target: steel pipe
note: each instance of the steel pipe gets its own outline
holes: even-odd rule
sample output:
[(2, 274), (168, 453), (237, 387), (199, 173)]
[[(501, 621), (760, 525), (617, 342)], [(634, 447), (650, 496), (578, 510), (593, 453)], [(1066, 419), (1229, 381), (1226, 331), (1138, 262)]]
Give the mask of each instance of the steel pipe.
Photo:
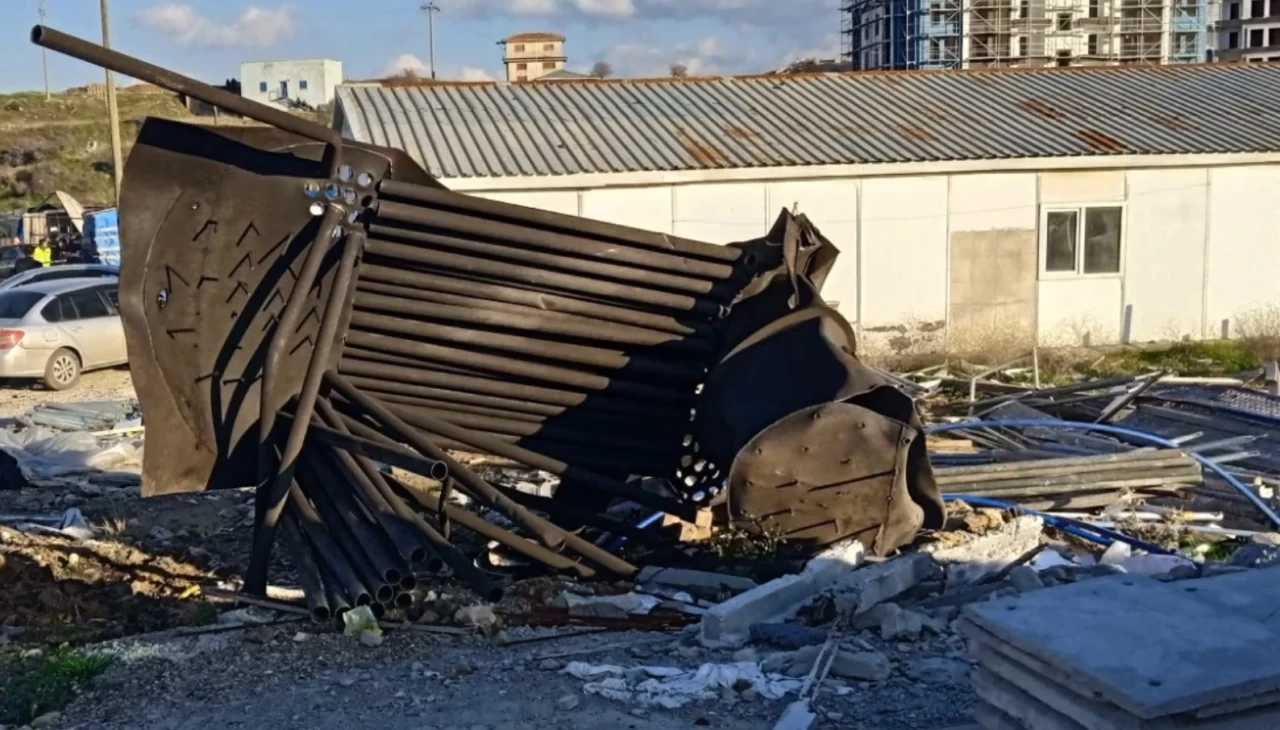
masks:
[[(511, 265), (521, 264), (650, 286), (698, 295), (728, 294), (725, 287), (716, 285), (734, 274), (733, 266), (676, 258), (637, 249), (616, 246), (594, 240), (547, 234), (527, 229), (518, 234), (490, 235), (448, 225), (450, 214), (440, 211), (428, 211), (427, 218), (434, 220), (439, 218), (433, 232), (379, 223), (385, 218), (382, 213), (369, 228), (370, 235), (382, 239), (397, 239), (434, 249), (443, 248), (507, 262)], [(577, 251), (572, 247), (553, 248), (528, 242), (542, 239), (558, 245), (571, 240), (581, 241), (595, 252)], [(379, 207), (401, 209), (401, 204), (381, 200)], [(650, 258), (651, 263), (644, 264), (629, 259)], [(412, 212), (424, 210), (411, 206), (402, 206)], [(454, 215), (453, 220), (477, 220)], [(385, 220), (406, 223), (399, 217)], [(692, 271), (706, 267), (706, 272)], [(683, 264), (693, 265), (686, 269)]]
[[(625, 483), (574, 467), (564, 462), (483, 435), (421, 412), (413, 414), (413, 423), (436, 434), (500, 456), (564, 477), (570, 476), (586, 485), (614, 496), (632, 500), (655, 509), (669, 511), (676, 507), (672, 502)], [(388, 418), (393, 418), (409, 434), (414, 430), (389, 408), (340, 380), (335, 374), (331, 379), (336, 382), (343, 382), (344, 388), (338, 389), (344, 398), (368, 412), (386, 426)], [(409, 442), (414, 447), (424, 451), (417, 443)], [(452, 467), (449, 474), (454, 475)]]
[(620, 380), (584, 371), (491, 354), (415, 341), (353, 329), (347, 335), (348, 343), (364, 348), (411, 355), (445, 363), (457, 362), (491, 372), (515, 376), (592, 391), (607, 391), (611, 395), (631, 397), (669, 403), (691, 401), (693, 396), (661, 387)]
[(443, 388), (451, 391), (500, 398), (506, 401), (615, 413), (642, 418), (652, 418), (662, 420), (687, 418), (693, 399), (692, 391), (685, 400), (687, 404), (656, 404), (591, 393), (586, 393), (434, 371), (344, 358), (338, 369), (345, 375), (364, 376), (366, 380), (379, 380), (389, 388), (402, 386), (415, 389), (403, 391), (407, 394), (416, 394), (419, 387)]
[(379, 184), (379, 192), (384, 196), (489, 217), (580, 235), (584, 233), (594, 237), (609, 239), (635, 246), (662, 251), (668, 251), (718, 261), (736, 262), (743, 254), (741, 249), (713, 244), (584, 218), (546, 211), (478, 197), (443, 191), (400, 181), (384, 180)]
[(705, 322), (689, 322), (664, 314), (623, 306), (510, 286), (489, 281), (471, 280), (429, 272), (392, 267), (366, 262), (361, 269), (361, 282), (371, 281), (414, 288), (420, 290), (521, 306), (546, 312), (587, 317), (604, 321), (621, 323), (684, 335), (706, 334), (709, 330)]
[(571, 292), (636, 303), (710, 317), (719, 317), (723, 311), (722, 305), (709, 299), (594, 279), (589, 277), (518, 266), (483, 258), (420, 248), (382, 239), (369, 239), (369, 254), (392, 261), (426, 265), (469, 274), (492, 277), (499, 280), (555, 289), (561, 293)]
[(272, 440), (276, 416), (281, 405), (277, 400), (277, 375), (290, 339), (295, 333), (303, 307), (327, 253), (334, 243), (331, 234), (341, 222), (343, 211), (335, 205), (329, 205), (320, 220), (316, 236), (308, 248), (303, 264), (270, 338), (262, 371), (260, 390), (258, 464), (258, 489), (255, 508), (256, 527), (243, 589), (249, 593), (264, 594), (269, 560), (277, 525), (302, 445), (319, 384), (316, 359), (323, 355), (326, 360), (333, 341), (346, 287), (337, 293), (340, 277), (349, 284), (355, 257), (348, 262), (347, 252), (357, 244), (349, 240), (334, 283), (335, 296), (331, 296), (322, 321), (297, 407), (301, 416), (288, 431), (287, 442), (279, 459), (273, 462), (276, 452)]
[(297, 481), (304, 494), (320, 515), (325, 526), (333, 533), (335, 541), (348, 557), (351, 567), (368, 589), (375, 603), (384, 603), (393, 597), (392, 582), (398, 582), (400, 575), (398, 570), (394, 574), (395, 581), (388, 581), (385, 569), (392, 566), (377, 566), (366, 550), (366, 546), (351, 528), (351, 524), (355, 522), (355, 515), (346, 514), (333, 503), (322, 479), (304, 452), (300, 462), (300, 474), (303, 478)]
[(377, 331), (394, 333), (436, 341), (532, 356), (552, 362), (560, 362), (609, 370), (625, 370), (634, 374), (674, 380), (697, 381), (703, 374), (700, 368), (694, 365), (635, 355), (623, 350), (608, 349), (475, 329), (436, 324), (402, 317), (395, 317), (358, 310), (351, 314), (350, 328), (366, 331)]
[(282, 535), (297, 568), (298, 579), (303, 589), (305, 598), (312, 621), (318, 624), (326, 621), (333, 615), (327, 599), (325, 585), (311, 548), (306, 542), (296, 521), (296, 515), (287, 512), (282, 525)]
[[(355, 306), (362, 309), (413, 315), (417, 317), (513, 330), (654, 348), (688, 349), (706, 352), (712, 348), (708, 340), (689, 340), (678, 335), (620, 324), (572, 318), (566, 315), (549, 315), (525, 308), (524, 312), (494, 311), (475, 306), (462, 306), (436, 301), (415, 301), (415, 290), (388, 287), (400, 290), (384, 294), (368, 288), (387, 286), (371, 283), (358, 288), (354, 302)], [(437, 300), (448, 295), (434, 295)], [(422, 295), (429, 298), (434, 296), (427, 293)]]
[[(495, 525), (461, 507), (446, 503), (444, 507), (448, 519), (484, 538), (498, 543), (525, 557), (540, 563), (554, 570), (572, 572), (579, 578), (588, 579), (597, 575), (595, 570), (562, 554), (551, 551), (535, 542), (519, 536)], [(438, 515), (441, 506), (420, 488), (403, 482), (393, 477), (386, 477), (389, 481), (411, 496), (420, 506)]]
[(321, 559), (320, 564), (324, 571), (331, 610), (336, 614), (339, 610), (335, 599), (336, 587), (340, 586), (349, 601), (357, 606), (370, 604), (373, 600), (372, 593), (363, 582), (351, 561), (330, 535), (328, 527), (295, 481), (291, 486), (289, 494), (291, 509), (296, 512), (300, 526)]
[(565, 546), (610, 571), (625, 576), (634, 575), (637, 569), (632, 565), (570, 533), (564, 531), (513, 502), (498, 490), (456, 462), (379, 403), (348, 384), (337, 373), (331, 372), (326, 377), (326, 381), (349, 401), (358, 406), (401, 439), (422, 453), (446, 462), (454, 479), (469, 491), (474, 498), (481, 499), (536, 535), (546, 547), (557, 548)]

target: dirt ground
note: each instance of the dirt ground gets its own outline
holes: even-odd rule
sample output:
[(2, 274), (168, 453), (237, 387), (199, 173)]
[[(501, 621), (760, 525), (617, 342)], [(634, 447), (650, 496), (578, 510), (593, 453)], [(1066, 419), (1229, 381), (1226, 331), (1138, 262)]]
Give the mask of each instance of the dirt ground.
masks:
[(34, 381), (4, 381), (0, 388), (0, 418), (9, 418), (21, 415), (37, 404), (121, 400), (135, 397), (129, 370), (124, 367), (84, 373), (78, 385), (64, 391), (51, 391)]

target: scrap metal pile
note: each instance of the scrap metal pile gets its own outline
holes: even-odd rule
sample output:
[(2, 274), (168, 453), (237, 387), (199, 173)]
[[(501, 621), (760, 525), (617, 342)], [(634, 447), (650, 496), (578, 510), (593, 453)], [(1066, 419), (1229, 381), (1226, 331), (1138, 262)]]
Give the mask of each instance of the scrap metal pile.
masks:
[[(803, 217), (784, 212), (764, 239), (722, 246), (466, 196), (446, 190), (399, 151), (351, 143), (335, 131), (39, 26), (34, 42), (265, 123), (273, 128), (215, 130), (155, 119), (146, 121), (128, 162), (121, 202), (122, 260), (121, 297), (134, 377), (148, 424), (144, 495), (256, 484), (259, 508), (245, 590), (262, 593), (276, 532), (285, 534), (315, 617), (325, 617), (357, 604), (402, 605), (419, 577), (446, 567), (489, 597), (499, 592), (450, 535), (456, 525), (558, 572), (633, 575), (637, 568), (583, 536), (584, 524), (617, 536), (636, 531), (604, 514), (619, 499), (688, 519), (710, 507), (721, 523), (814, 546), (853, 536), (881, 555), (944, 521), (914, 403), (886, 378), (858, 363), (852, 329), (818, 294), (838, 251)], [(545, 499), (491, 483), (452, 458), (451, 449), (494, 455), (560, 476), (555, 496)], [(449, 498), (454, 490), (505, 516), (515, 527), (504, 530)], [(438, 493), (392, 477), (385, 464), (437, 480)]]

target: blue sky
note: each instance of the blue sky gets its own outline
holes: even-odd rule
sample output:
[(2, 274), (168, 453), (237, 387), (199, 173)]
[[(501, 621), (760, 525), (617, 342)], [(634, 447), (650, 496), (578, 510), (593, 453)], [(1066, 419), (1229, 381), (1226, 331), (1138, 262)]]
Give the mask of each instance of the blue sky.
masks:
[[(838, 0), (436, 0), (436, 65), (440, 78), (479, 80), (501, 76), (499, 39), (514, 32), (544, 30), (565, 34), (569, 68), (584, 71), (598, 60), (607, 60), (620, 76), (665, 75), (672, 62), (684, 63), (696, 74), (764, 72), (801, 57), (834, 57), (838, 48)], [(428, 57), (427, 22), (419, 0), (296, 0), (289, 2), (222, 0), (159, 2), (152, 0), (111, 0), (113, 47), (211, 83), (238, 76), (240, 61), (331, 56), (342, 61), (348, 78), (372, 78), (425, 63)], [(43, 86), (40, 51), (27, 40), (28, 29), (38, 21), (39, 0), (0, 0), (0, 92), (38, 89)], [(89, 39), (101, 40), (97, 0), (45, 0), (49, 26)], [(50, 85), (56, 90), (97, 81), (102, 74), (86, 64), (50, 53)]]

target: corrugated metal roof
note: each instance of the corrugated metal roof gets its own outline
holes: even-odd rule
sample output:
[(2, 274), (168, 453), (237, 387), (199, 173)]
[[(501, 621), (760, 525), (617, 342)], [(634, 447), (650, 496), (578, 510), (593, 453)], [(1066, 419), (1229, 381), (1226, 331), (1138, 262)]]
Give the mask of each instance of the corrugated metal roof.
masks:
[(1280, 64), (1211, 64), (1182, 66), (1033, 70), (856, 73), (684, 79), (563, 81), (554, 84), (440, 83), (401, 86), (351, 85), (338, 88), (339, 110), (357, 140), (404, 149), (436, 176), (447, 178), (563, 175), (582, 173), (1135, 154), (1280, 152)]

